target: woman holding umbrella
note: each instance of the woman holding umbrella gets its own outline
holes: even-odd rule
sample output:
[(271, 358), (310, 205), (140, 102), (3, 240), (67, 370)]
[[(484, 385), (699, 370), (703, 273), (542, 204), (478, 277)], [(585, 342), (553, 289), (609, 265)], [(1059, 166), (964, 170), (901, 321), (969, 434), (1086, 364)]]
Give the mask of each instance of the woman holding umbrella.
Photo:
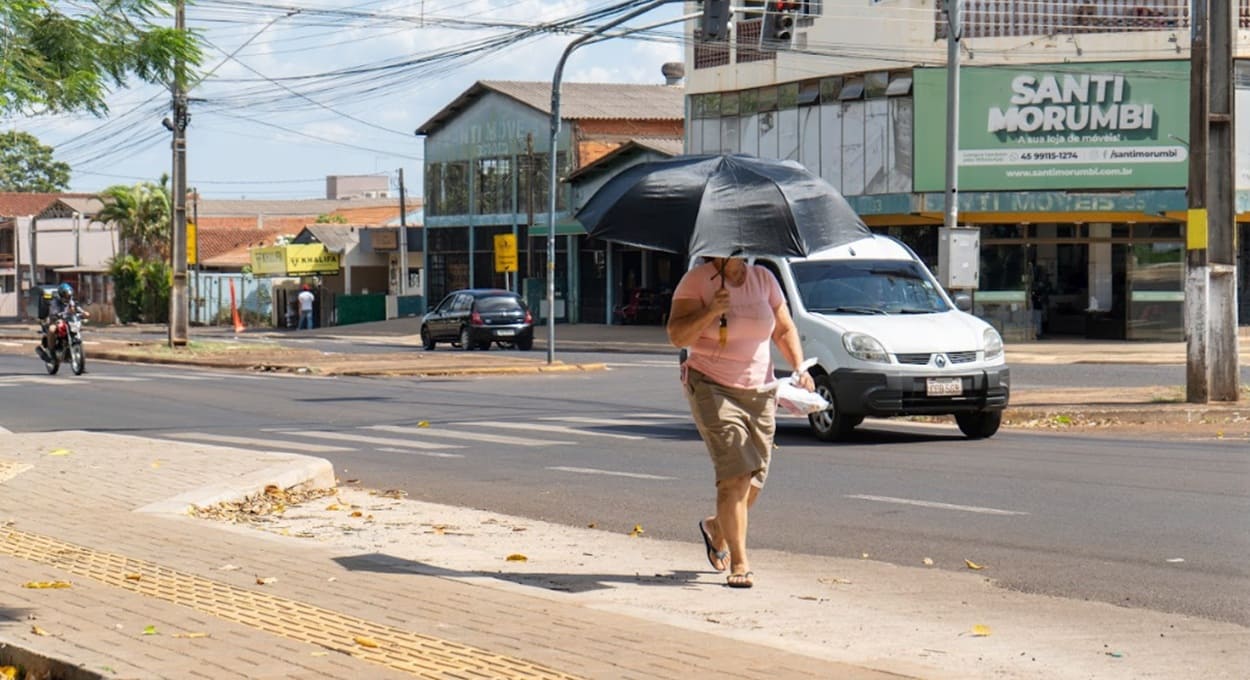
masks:
[[(804, 360), (798, 333), (775, 277), (766, 268), (755, 266), (738, 257), (716, 258), (690, 269), (675, 288), (667, 332), (674, 346), (690, 348), (688, 357), (682, 366), (682, 380), (693, 418), (712, 459), (717, 489), (715, 514), (698, 522), (710, 564), (718, 571), (729, 570), (728, 586), (748, 589), (754, 585), (746, 548), (749, 508), (754, 504), (767, 476), (775, 432), (775, 389), (764, 388), (774, 380), (768, 342), (774, 342), (791, 366), (800, 366)], [(799, 384), (809, 391), (814, 389), (812, 377), (804, 372)]]

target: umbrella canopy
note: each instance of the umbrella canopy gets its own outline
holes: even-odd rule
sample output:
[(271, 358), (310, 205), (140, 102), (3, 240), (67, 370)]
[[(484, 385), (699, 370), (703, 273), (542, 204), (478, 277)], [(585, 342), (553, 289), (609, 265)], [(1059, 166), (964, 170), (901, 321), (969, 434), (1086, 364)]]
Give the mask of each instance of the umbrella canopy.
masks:
[(576, 215), (591, 237), (640, 247), (696, 256), (776, 255), (802, 256), (871, 235), (868, 229), (837, 190), (796, 162), (772, 160), (742, 155), (683, 156), (629, 167), (604, 184)]

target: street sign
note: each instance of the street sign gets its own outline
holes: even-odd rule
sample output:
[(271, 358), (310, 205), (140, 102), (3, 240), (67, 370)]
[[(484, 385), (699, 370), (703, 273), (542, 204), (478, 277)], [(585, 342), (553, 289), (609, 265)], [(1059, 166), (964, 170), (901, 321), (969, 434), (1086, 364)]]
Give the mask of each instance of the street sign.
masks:
[(516, 236), (512, 234), (499, 234), (494, 236), (494, 259), (496, 272), (516, 272), (518, 268), (518, 262)]

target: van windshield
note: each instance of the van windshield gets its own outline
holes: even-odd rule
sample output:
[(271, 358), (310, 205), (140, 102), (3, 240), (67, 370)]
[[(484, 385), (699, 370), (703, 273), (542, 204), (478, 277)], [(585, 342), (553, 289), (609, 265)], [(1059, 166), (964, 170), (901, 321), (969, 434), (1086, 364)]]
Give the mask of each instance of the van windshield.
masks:
[(947, 312), (950, 308), (921, 264), (914, 261), (885, 260), (809, 261), (792, 262), (791, 266), (803, 305), (809, 312), (827, 314), (925, 314)]

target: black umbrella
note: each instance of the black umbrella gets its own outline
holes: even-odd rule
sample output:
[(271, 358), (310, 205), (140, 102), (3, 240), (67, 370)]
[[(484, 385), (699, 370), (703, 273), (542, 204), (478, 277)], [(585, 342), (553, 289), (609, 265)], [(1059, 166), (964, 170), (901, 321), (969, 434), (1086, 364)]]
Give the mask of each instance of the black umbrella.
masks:
[(786, 255), (801, 256), (871, 235), (868, 229), (837, 190), (796, 162), (764, 159), (745, 155), (683, 156), (629, 167), (605, 183), (575, 216), (588, 229), (588, 236), (614, 242), (693, 256)]

